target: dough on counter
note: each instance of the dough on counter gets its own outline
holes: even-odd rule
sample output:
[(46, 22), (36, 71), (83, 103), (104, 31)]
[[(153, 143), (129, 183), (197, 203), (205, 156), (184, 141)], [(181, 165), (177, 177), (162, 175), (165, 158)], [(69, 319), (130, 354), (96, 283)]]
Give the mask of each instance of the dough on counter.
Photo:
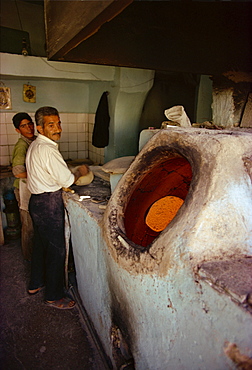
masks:
[(90, 184), (93, 180), (94, 179), (94, 175), (92, 171), (89, 171), (89, 173), (87, 175), (79, 177), (77, 181), (76, 180), (75, 185), (82, 186), (82, 185), (86, 185)]
[[(79, 177), (77, 181), (76, 180), (75, 185), (81, 186), (85, 185), (89, 185), (93, 180), (94, 179), (94, 175), (92, 171), (89, 168), (89, 173), (86, 175)], [(74, 173), (78, 170), (79, 166), (76, 167), (70, 170)]]
[(122, 157), (116, 158), (108, 162), (101, 167), (102, 170), (107, 173), (116, 174), (122, 174), (126, 172), (135, 158), (135, 156), (126, 156)]

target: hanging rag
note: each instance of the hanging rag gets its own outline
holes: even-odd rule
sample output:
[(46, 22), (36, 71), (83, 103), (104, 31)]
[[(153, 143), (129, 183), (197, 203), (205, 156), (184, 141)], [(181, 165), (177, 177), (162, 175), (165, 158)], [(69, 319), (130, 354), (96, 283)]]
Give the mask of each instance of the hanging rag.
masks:
[(108, 92), (104, 92), (101, 97), (96, 111), (95, 120), (92, 138), (92, 145), (98, 148), (103, 148), (107, 146), (109, 142), (109, 125), (110, 119), (108, 107), (108, 97), (107, 99)]

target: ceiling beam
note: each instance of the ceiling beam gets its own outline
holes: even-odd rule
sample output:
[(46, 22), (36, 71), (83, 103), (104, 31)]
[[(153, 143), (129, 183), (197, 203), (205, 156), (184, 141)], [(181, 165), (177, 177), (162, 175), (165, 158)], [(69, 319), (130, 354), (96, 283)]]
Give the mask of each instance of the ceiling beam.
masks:
[(49, 59), (62, 59), (66, 53), (70, 51), (99, 30), (100, 27), (106, 22), (108, 22), (115, 17), (134, 0), (128, 0), (84, 1), (63, 1), (45, 0), (45, 15), (46, 31), (47, 51)]
[[(200, 74), (221, 74), (229, 70), (252, 72), (252, 46), (251, 42), (252, 28), (252, 2), (219, 1), (134, 1), (129, 4), (124, 3), (125, 7), (121, 11), (108, 14), (109, 6), (100, 14), (95, 16), (92, 12), (94, 8), (87, 11), (86, 2), (76, 1), (85, 8), (85, 14), (76, 20), (69, 22), (69, 17), (63, 18), (68, 6), (59, 10), (60, 18), (48, 32), (49, 38), (48, 50), (49, 59), (73, 62), (159, 70), (164, 71), (186, 72)], [(85, 27), (76, 35), (75, 28), (78, 23)], [(57, 5), (61, 1), (46, 1), (55, 4), (54, 12), (57, 13)], [(47, 18), (53, 20), (52, 15), (48, 8)], [(94, 4), (104, 2), (90, 1)], [(75, 11), (81, 15), (80, 8)], [(114, 2), (121, 4), (121, 0)], [(113, 1), (110, 6), (115, 6)], [(56, 43), (60, 44), (57, 48)]]

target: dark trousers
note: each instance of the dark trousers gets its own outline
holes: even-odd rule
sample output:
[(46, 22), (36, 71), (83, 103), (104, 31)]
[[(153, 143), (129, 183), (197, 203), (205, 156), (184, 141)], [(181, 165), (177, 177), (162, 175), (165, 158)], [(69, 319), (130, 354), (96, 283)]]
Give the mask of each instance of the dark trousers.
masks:
[(32, 194), (29, 203), (29, 211), (33, 222), (34, 230), (34, 244), (31, 263), (31, 276), (29, 289), (36, 289), (41, 286), (45, 285), (45, 300), (56, 300), (61, 299), (64, 295), (64, 274), (65, 256), (66, 252), (65, 247), (65, 229), (64, 207), (61, 190), (54, 192), (44, 193), (36, 195)]

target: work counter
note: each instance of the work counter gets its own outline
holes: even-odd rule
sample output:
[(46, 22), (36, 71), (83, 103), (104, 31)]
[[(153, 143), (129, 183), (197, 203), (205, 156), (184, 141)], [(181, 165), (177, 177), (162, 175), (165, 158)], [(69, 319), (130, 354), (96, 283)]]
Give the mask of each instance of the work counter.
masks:
[(74, 185), (69, 188), (70, 191), (63, 191), (63, 197), (66, 208), (68, 208), (69, 201), (75, 202), (78, 206), (86, 211), (90, 217), (94, 219), (99, 223), (102, 218), (108, 201), (111, 195), (111, 190), (109, 181), (106, 180), (96, 175), (95, 175), (92, 183), (88, 185), (80, 186)]

